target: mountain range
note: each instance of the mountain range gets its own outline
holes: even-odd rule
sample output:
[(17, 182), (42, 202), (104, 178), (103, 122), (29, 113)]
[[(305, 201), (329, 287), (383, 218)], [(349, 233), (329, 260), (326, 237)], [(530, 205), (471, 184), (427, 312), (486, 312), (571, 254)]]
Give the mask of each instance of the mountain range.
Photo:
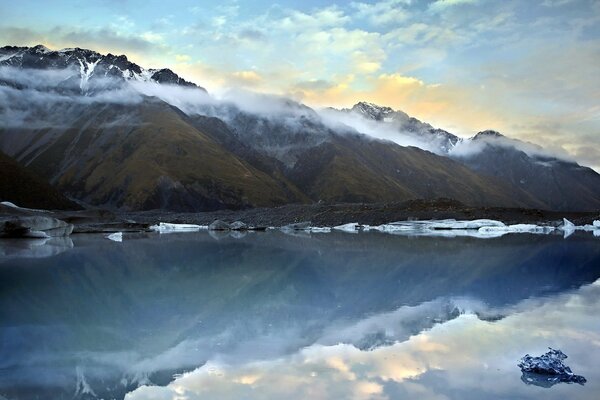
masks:
[[(53, 51), (41, 45), (33, 47), (0, 47), (0, 149), (13, 167), (45, 184), (32, 191), (63, 195), (81, 204), (126, 210), (159, 209), (185, 211), (271, 207), (291, 203), (386, 202), (447, 197), (475, 206), (494, 206), (565, 210), (600, 210), (600, 175), (591, 169), (557, 157), (539, 147), (512, 139), (493, 131), (484, 131), (467, 140), (390, 108), (362, 102), (349, 109), (315, 110), (289, 99), (241, 92), (219, 99), (168, 69), (145, 69), (123, 57), (76, 48)], [(2, 200), (17, 201), (18, 180), (2, 180)], [(15, 175), (3, 168), (2, 175)]]

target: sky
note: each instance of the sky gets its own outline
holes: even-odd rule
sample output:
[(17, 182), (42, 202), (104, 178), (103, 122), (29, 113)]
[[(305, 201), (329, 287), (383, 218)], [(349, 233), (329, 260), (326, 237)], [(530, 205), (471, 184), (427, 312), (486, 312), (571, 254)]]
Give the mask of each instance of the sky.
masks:
[(465, 138), (485, 129), (495, 129), (511, 137), (540, 144), (549, 149), (564, 149), (579, 162), (600, 171), (600, 0), (423, 0), (337, 1), (315, 0), (269, 2), (262, 0), (179, 0), (161, 1), (139, 0), (0, 0), (0, 45), (45, 45), (50, 48), (81, 47), (105, 53), (122, 54), (144, 67), (166, 67), (213, 92), (223, 91), (232, 87), (288, 96), (314, 107), (347, 107), (359, 101), (368, 101), (402, 110), (413, 116)]

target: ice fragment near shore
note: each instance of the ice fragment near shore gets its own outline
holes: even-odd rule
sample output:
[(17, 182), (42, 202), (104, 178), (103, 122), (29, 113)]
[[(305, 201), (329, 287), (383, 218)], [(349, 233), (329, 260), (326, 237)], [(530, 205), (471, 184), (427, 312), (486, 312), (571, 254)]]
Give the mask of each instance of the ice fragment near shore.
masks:
[(347, 224), (341, 225), (333, 227), (333, 229), (351, 233), (357, 233), (359, 226), (359, 224), (357, 223), (349, 223)]
[(564, 233), (564, 238), (566, 238), (568, 237), (575, 232), (576, 228), (576, 227), (572, 222), (565, 218), (563, 218), (563, 222), (562, 229)]
[(208, 227), (199, 225), (189, 224), (180, 224), (164, 223), (162, 222), (157, 225), (154, 225), (149, 228), (152, 230), (161, 233), (184, 232), (194, 232), (208, 229)]
[(524, 382), (547, 387), (552, 386), (553, 384), (562, 382), (569, 383), (578, 383), (583, 385), (587, 381), (584, 377), (579, 375), (575, 375), (568, 366), (566, 366), (563, 362), (567, 357), (562, 351), (549, 348), (550, 351), (538, 357), (534, 357), (527, 354), (521, 359), (518, 365), (523, 373), (523, 378)]
[(113, 233), (105, 237), (108, 239), (112, 241), (118, 242), (122, 242), (123, 240), (123, 233), (121, 232), (115, 232), (117, 233)]

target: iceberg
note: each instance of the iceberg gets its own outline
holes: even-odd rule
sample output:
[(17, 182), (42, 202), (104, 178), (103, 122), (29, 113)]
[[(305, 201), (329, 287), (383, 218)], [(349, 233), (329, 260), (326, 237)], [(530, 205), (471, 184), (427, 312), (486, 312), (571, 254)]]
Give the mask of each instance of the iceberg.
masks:
[(333, 229), (342, 231), (350, 233), (357, 233), (360, 226), (358, 223), (348, 223), (346, 224), (345, 224), (333, 227)]
[(196, 232), (202, 230), (207, 230), (209, 226), (202, 225), (186, 224), (182, 224), (164, 223), (162, 222), (157, 225), (154, 225), (148, 228), (159, 233), (163, 234), (163, 233), (186, 232)]
[(112, 241), (118, 242), (122, 242), (123, 240), (123, 233), (121, 232), (117, 232), (106, 236), (106, 238)]

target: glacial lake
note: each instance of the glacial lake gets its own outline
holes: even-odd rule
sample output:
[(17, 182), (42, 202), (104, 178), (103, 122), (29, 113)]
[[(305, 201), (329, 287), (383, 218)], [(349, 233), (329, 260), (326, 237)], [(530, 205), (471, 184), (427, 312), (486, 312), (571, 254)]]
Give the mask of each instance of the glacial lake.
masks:
[[(207, 232), (163, 234), (125, 234), (123, 242), (113, 242), (100, 235), (80, 235), (47, 241), (0, 240), (0, 399), (233, 399), (599, 399), (600, 390), (600, 238), (579, 231), (566, 239), (559, 235), (512, 234), (493, 239), (396, 236), (377, 232), (285, 235), (273, 232), (213, 236)], [(517, 363), (524, 354), (541, 355), (549, 347), (560, 349), (570, 357), (565, 361), (575, 373), (587, 377), (587, 384), (536, 385), (523, 379)]]

